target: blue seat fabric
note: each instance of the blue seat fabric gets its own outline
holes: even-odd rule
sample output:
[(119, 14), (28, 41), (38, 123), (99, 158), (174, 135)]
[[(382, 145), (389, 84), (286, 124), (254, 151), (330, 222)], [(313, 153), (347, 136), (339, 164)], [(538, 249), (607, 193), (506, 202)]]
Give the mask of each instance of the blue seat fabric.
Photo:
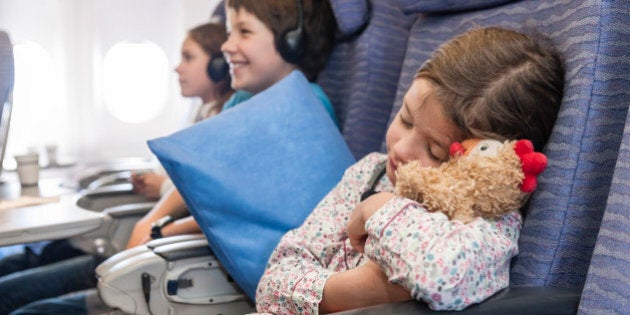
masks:
[(447, 14), (420, 14), (412, 27), (395, 104), (390, 119), (394, 116), (415, 72), (435, 48), (452, 37), (476, 26), (496, 25), (548, 36), (565, 58), (566, 77), (565, 94), (557, 122), (545, 151), (551, 163), (540, 179), (540, 186), (532, 199), (519, 244), (521, 253), (513, 261), (511, 280), (512, 286), (544, 286), (579, 288), (583, 286), (608, 195), (613, 170), (616, 162), (628, 108), (628, 94), (620, 88), (629, 84), (618, 75), (613, 75), (625, 61), (618, 59), (614, 51), (615, 33), (619, 25), (607, 20), (606, 12), (620, 12), (622, 3), (591, 1), (551, 1), (517, 1), (488, 9)]

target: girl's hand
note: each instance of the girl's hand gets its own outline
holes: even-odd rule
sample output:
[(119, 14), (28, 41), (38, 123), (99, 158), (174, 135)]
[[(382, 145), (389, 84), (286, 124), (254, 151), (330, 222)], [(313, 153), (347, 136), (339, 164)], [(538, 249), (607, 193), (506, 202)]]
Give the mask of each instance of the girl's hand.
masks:
[(367, 233), (365, 230), (365, 224), (369, 218), (383, 206), (389, 200), (394, 197), (394, 194), (386, 192), (380, 192), (369, 197), (357, 205), (354, 210), (349, 219), (348, 228), (348, 235), (351, 244), (354, 249), (362, 253), (364, 252), (364, 247), (367, 237)]
[(145, 173), (141, 174), (136, 173), (132, 174), (131, 179), (134, 191), (139, 194), (143, 195), (148, 198), (156, 200), (160, 198), (160, 192), (162, 184), (166, 178), (163, 175), (153, 172), (149, 173)]

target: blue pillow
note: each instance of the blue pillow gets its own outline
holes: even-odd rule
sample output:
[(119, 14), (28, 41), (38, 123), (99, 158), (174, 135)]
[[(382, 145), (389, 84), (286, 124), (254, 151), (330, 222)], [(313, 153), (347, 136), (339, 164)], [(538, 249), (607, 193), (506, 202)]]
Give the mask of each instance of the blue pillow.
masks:
[(227, 271), (253, 301), (257, 284), (264, 271), (268, 259), (281, 237), (290, 229), (298, 227), (322, 198), (332, 189), (341, 178), (345, 169), (355, 161), (337, 128), (322, 104), (314, 94), (305, 77), (299, 71), (295, 71), (276, 84), (239, 105), (216, 116), (169, 136), (149, 141), (149, 146), (164, 167), (209, 241), (210, 246)]

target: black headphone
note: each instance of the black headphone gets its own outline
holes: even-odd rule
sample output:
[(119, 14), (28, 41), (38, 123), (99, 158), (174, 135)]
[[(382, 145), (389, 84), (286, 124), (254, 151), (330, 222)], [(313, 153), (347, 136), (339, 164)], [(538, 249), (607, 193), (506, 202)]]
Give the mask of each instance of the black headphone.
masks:
[(298, 20), (297, 27), (286, 31), (280, 36), (276, 42), (277, 49), (281, 56), (287, 61), (291, 63), (297, 63), (304, 51), (305, 40), (304, 29), (304, 24), (303, 0), (296, 0), (296, 5), (298, 13)]
[(229, 74), (229, 66), (226, 60), (220, 52), (219, 54), (215, 54), (211, 55), (211, 58), (207, 66), (207, 74), (212, 81), (217, 83), (221, 81), (226, 78)]
[(363, 201), (373, 195), (379, 192), (375, 190), (377, 185), (379, 181), (386, 173), (386, 164), (382, 163), (377, 166), (377, 170), (372, 177), (368, 183), (369, 185), (368, 189), (362, 193), (360, 200), (361, 201)]

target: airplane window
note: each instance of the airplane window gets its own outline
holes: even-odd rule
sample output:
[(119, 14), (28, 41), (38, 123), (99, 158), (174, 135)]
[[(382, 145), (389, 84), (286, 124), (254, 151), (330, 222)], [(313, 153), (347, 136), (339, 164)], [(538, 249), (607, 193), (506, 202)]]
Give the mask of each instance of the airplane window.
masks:
[(157, 44), (147, 41), (134, 42), (126, 41), (116, 44), (106, 53), (103, 64), (103, 94), (106, 107), (112, 115), (121, 121), (128, 123), (140, 123), (148, 121), (158, 116), (166, 105), (168, 93), (169, 74), (168, 60), (164, 51)]
[(11, 169), (15, 167), (15, 161), (10, 158), (15, 154), (22, 153), (32, 150), (38, 146), (49, 143), (55, 143), (56, 139), (64, 132), (63, 123), (66, 115), (65, 108), (60, 95), (62, 81), (57, 73), (51, 54), (39, 45), (31, 41), (22, 40), (14, 44), (15, 74), (15, 84), (13, 94), (13, 100), (14, 104), (9, 132), (6, 157), (3, 164), (5, 168)]

